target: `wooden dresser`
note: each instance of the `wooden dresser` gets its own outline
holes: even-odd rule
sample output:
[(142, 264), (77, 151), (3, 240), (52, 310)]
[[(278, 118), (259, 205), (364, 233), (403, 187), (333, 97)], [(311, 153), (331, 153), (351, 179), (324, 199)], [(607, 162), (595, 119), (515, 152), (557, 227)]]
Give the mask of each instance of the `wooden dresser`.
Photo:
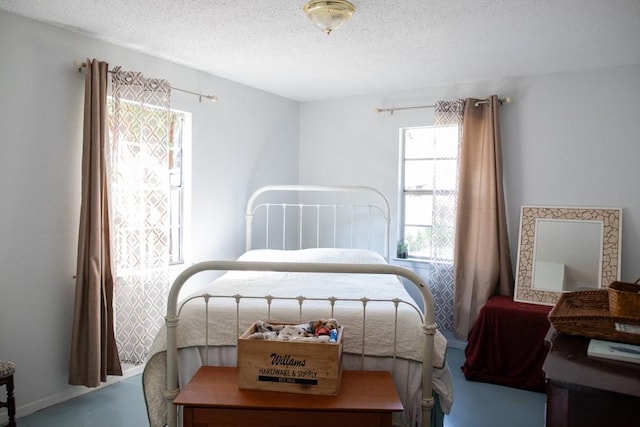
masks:
[(212, 427), (216, 426), (305, 427), (390, 427), (392, 423), (392, 412), (403, 410), (390, 373), (379, 371), (343, 371), (340, 393), (336, 396), (327, 396), (238, 389), (238, 373), (236, 367), (201, 367), (175, 399), (174, 404), (183, 406), (183, 427)]
[(585, 337), (559, 334), (552, 327), (546, 337), (550, 349), (543, 366), (546, 375), (547, 389), (546, 427), (597, 427), (604, 426), (627, 427), (636, 427), (640, 425), (640, 365), (632, 363), (587, 357), (587, 350), (589, 339)]

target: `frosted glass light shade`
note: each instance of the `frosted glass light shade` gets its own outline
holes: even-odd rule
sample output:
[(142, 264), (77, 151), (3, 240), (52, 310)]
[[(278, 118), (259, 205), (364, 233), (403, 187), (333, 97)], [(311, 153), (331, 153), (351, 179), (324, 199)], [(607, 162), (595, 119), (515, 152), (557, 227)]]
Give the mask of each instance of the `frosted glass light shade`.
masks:
[(355, 11), (355, 6), (346, 0), (321, 1), (313, 0), (303, 6), (303, 10), (315, 26), (319, 28), (327, 34), (329, 34), (350, 19)]

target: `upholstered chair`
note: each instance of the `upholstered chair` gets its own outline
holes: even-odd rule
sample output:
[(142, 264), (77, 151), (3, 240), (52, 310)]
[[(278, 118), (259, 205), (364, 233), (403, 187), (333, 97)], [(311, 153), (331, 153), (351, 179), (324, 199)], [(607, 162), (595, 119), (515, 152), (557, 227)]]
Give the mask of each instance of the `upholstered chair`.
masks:
[(7, 397), (7, 401), (5, 402), (0, 401), (0, 408), (8, 408), (8, 413), (9, 423), (7, 427), (16, 427), (15, 416), (16, 411), (15, 407), (14, 386), (14, 382), (13, 378), (15, 371), (15, 364), (12, 362), (0, 360), (0, 385), (4, 385), (6, 387)]

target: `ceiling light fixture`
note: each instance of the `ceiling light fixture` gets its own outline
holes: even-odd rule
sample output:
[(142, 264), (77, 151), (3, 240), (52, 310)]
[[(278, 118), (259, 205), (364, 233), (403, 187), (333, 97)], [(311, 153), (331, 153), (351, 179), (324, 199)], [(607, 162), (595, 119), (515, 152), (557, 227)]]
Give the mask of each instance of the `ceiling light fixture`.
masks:
[(355, 6), (348, 1), (344, 0), (320, 1), (316, 0), (312, 0), (303, 6), (303, 10), (315, 26), (319, 28), (328, 35), (333, 31), (349, 20), (355, 11)]

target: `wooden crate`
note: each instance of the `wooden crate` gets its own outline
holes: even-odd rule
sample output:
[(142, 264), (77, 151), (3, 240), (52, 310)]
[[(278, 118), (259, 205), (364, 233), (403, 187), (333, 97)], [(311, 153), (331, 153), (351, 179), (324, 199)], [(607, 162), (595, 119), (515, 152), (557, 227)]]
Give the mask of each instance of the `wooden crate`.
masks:
[(238, 339), (238, 383), (240, 389), (249, 389), (322, 395), (338, 395), (342, 375), (343, 327), (339, 328), (337, 343), (325, 343), (247, 339), (248, 336), (256, 331), (255, 323)]

